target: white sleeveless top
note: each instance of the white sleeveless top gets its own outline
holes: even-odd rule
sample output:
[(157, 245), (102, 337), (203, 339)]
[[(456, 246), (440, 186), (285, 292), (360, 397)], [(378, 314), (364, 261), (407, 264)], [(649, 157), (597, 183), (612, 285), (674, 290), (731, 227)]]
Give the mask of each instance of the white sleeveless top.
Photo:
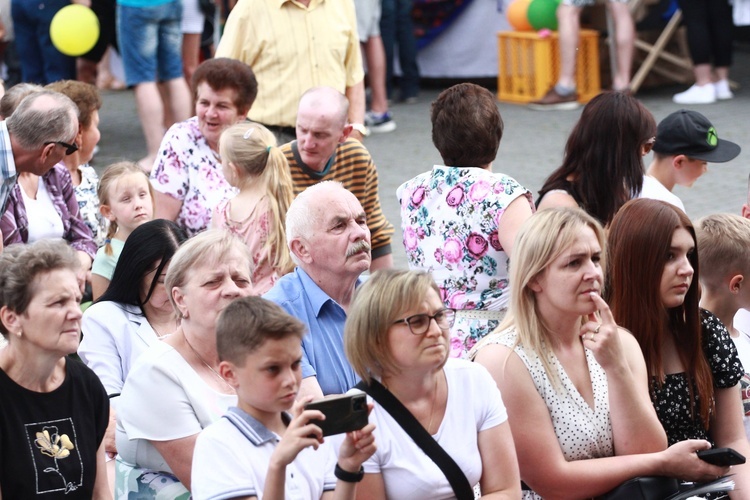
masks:
[[(486, 337), (486, 343), (499, 344), (513, 349), (527, 367), (537, 390), (547, 406), (558, 441), (566, 460), (571, 461), (614, 456), (613, 434), (610, 416), (607, 377), (603, 369), (597, 362), (592, 352), (586, 348), (585, 352), (593, 388), (595, 407), (592, 409), (578, 391), (553, 352), (549, 354), (551, 369), (557, 373), (562, 387), (556, 388), (544, 369), (541, 359), (537, 354), (516, 344), (517, 334), (514, 327)], [(523, 498), (542, 498), (533, 492), (523, 491)]]

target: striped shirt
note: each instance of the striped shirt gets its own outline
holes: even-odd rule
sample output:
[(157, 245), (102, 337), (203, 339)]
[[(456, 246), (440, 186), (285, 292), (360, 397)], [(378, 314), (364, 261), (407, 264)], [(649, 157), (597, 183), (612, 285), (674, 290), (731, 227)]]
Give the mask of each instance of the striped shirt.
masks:
[(330, 180), (341, 182), (345, 188), (355, 195), (363, 207), (367, 218), (367, 224), (371, 234), (372, 258), (375, 259), (391, 253), (391, 237), (394, 231), (393, 225), (387, 220), (382, 212), (379, 198), (377, 169), (367, 149), (356, 139), (349, 139), (338, 145), (333, 157), (323, 172), (314, 171), (304, 164), (299, 154), (296, 141), (280, 146), (289, 164), (294, 186), (295, 197), (308, 187), (323, 181)]

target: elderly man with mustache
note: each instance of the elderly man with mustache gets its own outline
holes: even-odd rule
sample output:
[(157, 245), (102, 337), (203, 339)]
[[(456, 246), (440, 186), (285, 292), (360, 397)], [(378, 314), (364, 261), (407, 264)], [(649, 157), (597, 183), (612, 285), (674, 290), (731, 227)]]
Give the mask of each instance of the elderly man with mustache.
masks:
[(343, 331), (348, 309), (362, 273), (370, 268), (371, 260), (370, 233), (365, 212), (357, 198), (337, 181), (324, 181), (307, 188), (291, 203), (286, 216), (286, 236), (292, 258), (297, 265), (295, 271), (280, 278), (263, 297), (276, 303), (306, 324), (309, 333), (303, 338), (302, 383), (298, 398), (309, 394), (317, 397), (345, 392), (357, 383), (359, 379), (345, 357), (343, 345)]

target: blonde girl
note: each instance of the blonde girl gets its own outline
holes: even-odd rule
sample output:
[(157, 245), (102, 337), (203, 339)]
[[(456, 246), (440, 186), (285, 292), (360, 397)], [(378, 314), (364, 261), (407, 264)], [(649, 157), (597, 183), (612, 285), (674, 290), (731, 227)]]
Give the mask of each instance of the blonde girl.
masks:
[(104, 245), (98, 250), (92, 266), (92, 299), (97, 300), (107, 289), (125, 241), (135, 228), (153, 219), (154, 207), (154, 194), (148, 177), (134, 162), (119, 162), (108, 166), (100, 179), (97, 192), (100, 204), (100, 212), (110, 222)]
[(223, 172), (229, 184), (240, 190), (236, 196), (219, 204), (213, 212), (212, 227), (227, 229), (244, 240), (251, 251), (253, 263), (252, 281), (254, 295), (261, 295), (271, 288), (277, 278), (291, 271), (294, 267), (286, 244), (284, 220), (288, 208), (293, 198), (293, 187), (288, 165), (284, 155), (277, 146), (275, 136), (260, 124), (246, 122), (231, 126), (221, 134), (219, 145)]

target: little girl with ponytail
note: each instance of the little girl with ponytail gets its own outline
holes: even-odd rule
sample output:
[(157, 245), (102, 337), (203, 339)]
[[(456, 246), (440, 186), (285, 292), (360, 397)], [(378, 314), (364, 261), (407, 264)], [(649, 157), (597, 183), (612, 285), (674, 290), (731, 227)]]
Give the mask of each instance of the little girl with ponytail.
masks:
[(286, 242), (284, 222), (287, 210), (294, 196), (291, 176), (285, 156), (277, 146), (274, 135), (258, 123), (243, 122), (230, 127), (221, 134), (219, 145), (223, 172), (229, 183), (240, 191), (236, 196), (219, 204), (213, 211), (212, 228), (225, 228), (245, 241), (251, 252), (254, 268), (251, 276), (254, 295), (261, 295), (270, 289), (277, 279), (292, 270), (294, 266)]

